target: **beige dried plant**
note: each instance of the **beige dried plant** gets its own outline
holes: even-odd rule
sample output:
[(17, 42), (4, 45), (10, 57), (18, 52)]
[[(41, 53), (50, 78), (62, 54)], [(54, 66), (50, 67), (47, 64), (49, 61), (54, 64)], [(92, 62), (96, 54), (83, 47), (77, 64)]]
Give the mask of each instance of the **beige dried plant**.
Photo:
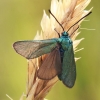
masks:
[[(88, 13), (92, 10), (92, 8), (89, 10), (83, 10), (87, 7), (91, 0), (58, 0), (52, 0), (51, 3), (51, 11), (58, 20), (62, 25), (63, 26), (65, 31), (67, 31), (71, 26)], [(57, 76), (50, 80), (42, 80), (37, 77), (37, 71), (43, 62), (47, 55), (48, 54), (44, 55), (35, 59), (29, 60), (28, 61), (28, 74), (27, 87), (27, 91), (26, 96), (27, 100), (44, 100), (45, 97), (48, 93), (52, 87), (58, 80)], [(34, 39), (37, 40), (47, 39), (52, 38), (58, 38), (58, 34), (57, 33), (54, 29), (56, 28), (56, 30), (60, 33), (64, 32), (63, 31), (61, 27), (54, 18), (50, 15), (50, 17), (44, 12), (43, 17), (41, 21), (41, 24), (42, 30), (40, 34), (38, 31)], [(71, 28), (69, 32), (68, 32), (70, 36), (74, 31), (74, 33), (71, 37), (71, 38), (73, 42), (74, 54), (77, 50), (77, 47), (79, 43), (84, 39), (82, 38), (79, 40), (75, 40), (79, 33), (77, 28), (78, 28), (83, 20), (81, 20), (81, 21)], [(74, 59), (76, 60), (79, 58)], [(23, 98), (19, 99), (22, 100), (22, 99)]]

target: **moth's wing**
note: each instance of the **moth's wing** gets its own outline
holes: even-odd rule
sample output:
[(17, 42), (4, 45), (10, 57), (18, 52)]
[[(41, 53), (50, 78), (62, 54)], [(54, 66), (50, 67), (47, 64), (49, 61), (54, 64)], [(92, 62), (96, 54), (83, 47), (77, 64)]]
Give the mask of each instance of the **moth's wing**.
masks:
[(63, 61), (62, 70), (61, 79), (66, 86), (70, 88), (73, 87), (76, 79), (76, 66), (74, 56), (73, 48), (72, 44), (71, 44), (68, 49), (69, 50), (65, 51)]
[(40, 79), (46, 80), (54, 78), (54, 77), (60, 73), (61, 73), (61, 60), (60, 55), (59, 48), (55, 48), (52, 52), (48, 54), (47, 58), (45, 59), (43, 63), (40, 67), (37, 74)]
[(26, 41), (18, 41), (13, 44), (13, 46), (16, 52), (24, 57), (28, 59), (32, 59), (38, 57), (42, 55), (50, 52), (56, 47), (57, 43), (55, 39), (50, 39), (46, 40), (40, 40)]

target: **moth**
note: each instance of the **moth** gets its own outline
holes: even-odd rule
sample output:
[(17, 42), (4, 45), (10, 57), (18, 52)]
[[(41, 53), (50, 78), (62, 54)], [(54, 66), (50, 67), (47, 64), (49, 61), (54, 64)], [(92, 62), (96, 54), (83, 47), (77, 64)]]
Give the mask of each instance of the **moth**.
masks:
[[(17, 53), (21, 55), (27, 59), (32, 59), (36, 58), (45, 54), (49, 54), (43, 62), (37, 73), (37, 76), (41, 79), (45, 80), (49, 80), (53, 78), (57, 75), (58, 75), (58, 77), (66, 86), (70, 88), (74, 86), (76, 78), (76, 66), (74, 56), (73, 47), (73, 43), (68, 33), (68, 31), (66, 32), (63, 27), (51, 12), (49, 9), (50, 14), (55, 18), (55, 19), (61, 27), (62, 27), (63, 31), (61, 35), (57, 32), (59, 37), (60, 38), (55, 38), (43, 40), (32, 40), (22, 41), (18, 41), (13, 44), (13, 47)], [(69, 30), (81, 20), (90, 14), (91, 12), (88, 13), (88, 14), (83, 17), (77, 22), (69, 28)]]

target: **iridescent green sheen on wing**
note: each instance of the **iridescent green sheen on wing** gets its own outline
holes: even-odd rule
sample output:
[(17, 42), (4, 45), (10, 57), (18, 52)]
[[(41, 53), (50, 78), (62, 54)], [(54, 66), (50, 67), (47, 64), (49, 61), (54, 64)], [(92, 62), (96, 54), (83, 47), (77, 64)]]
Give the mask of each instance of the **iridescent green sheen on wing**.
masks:
[(42, 40), (35, 40), (31, 41), (33, 40), (29, 41), (18, 41), (13, 44), (13, 46), (16, 52), (24, 57), (28, 59), (32, 59), (40, 56), (44, 54), (46, 54), (50, 52), (54, 49), (56, 49), (54, 48), (58, 45), (57, 44), (55, 37), (54, 39)]
[(76, 66), (74, 58), (73, 47), (74, 46), (70, 45), (67, 51), (64, 52), (64, 54), (62, 66), (62, 72), (60, 77), (63, 83), (67, 86), (71, 88), (72, 86), (73, 88), (76, 78)]

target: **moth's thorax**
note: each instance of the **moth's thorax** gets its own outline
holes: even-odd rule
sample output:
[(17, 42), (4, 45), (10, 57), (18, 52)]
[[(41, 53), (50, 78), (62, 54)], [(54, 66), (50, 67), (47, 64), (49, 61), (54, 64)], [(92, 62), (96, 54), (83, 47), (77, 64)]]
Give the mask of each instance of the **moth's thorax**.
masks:
[(63, 49), (66, 50), (67, 50), (70, 45), (72, 45), (72, 41), (68, 35), (68, 33), (67, 32), (63, 32), (62, 35), (58, 40), (58, 41)]

